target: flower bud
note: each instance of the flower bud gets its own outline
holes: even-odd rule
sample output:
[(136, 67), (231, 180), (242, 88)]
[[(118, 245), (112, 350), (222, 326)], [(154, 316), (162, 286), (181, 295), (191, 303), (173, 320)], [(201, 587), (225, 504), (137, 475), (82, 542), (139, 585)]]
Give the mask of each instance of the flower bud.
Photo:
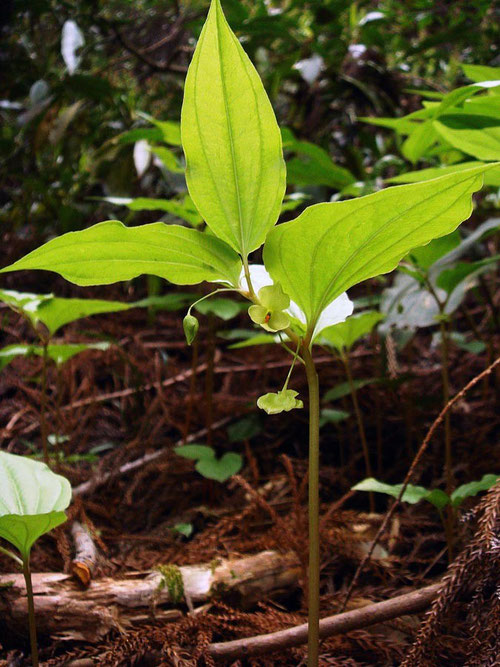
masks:
[(187, 343), (191, 345), (194, 340), (195, 339), (199, 329), (199, 322), (195, 316), (189, 314), (184, 317), (183, 322), (183, 327)]

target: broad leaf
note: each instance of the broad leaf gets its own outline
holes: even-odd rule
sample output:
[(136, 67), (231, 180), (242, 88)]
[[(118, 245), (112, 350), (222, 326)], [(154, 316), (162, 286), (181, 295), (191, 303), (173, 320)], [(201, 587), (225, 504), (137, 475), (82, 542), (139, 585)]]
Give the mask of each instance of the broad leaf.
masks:
[[(99, 342), (95, 343), (65, 344), (51, 344), (47, 346), (47, 355), (57, 366), (62, 365), (75, 356), (85, 351), (92, 350), (98, 350), (103, 351), (108, 350), (111, 346), (111, 344), (107, 342)], [(39, 356), (43, 356), (43, 348), (39, 346), (32, 346), (32, 352)]]
[(450, 114), (441, 116), (434, 124), (435, 129), (449, 144), (467, 154), (482, 160), (500, 160), (500, 122), (497, 118), (468, 114)]
[[(477, 161), (471, 161), (449, 166), (435, 167), (405, 173), (385, 180), (387, 183), (398, 184), (419, 182), (436, 178), (449, 174), (458, 172), (473, 168), (483, 164)], [(484, 186), (500, 186), (500, 167), (495, 167), (485, 172), (484, 181)]]
[(4, 369), (12, 360), (19, 356), (27, 356), (32, 354), (32, 346), (25, 344), (13, 344), (0, 349), (0, 371)]
[(468, 78), (475, 82), (496, 80), (500, 79), (500, 67), (492, 67), (479, 65), (465, 64), (461, 64), (460, 67)]
[(36, 313), (39, 321), (43, 322), (52, 335), (63, 326), (79, 319), (99, 314), (110, 313), (128, 310), (136, 305), (115, 301), (84, 299), (70, 299), (54, 297), (50, 299), (42, 301), (38, 307)]
[(214, 457), (215, 454), (213, 449), (209, 446), (196, 444), (189, 444), (183, 445), (174, 448), (174, 452), (180, 456), (188, 459), (197, 460), (209, 457), (209, 458)]
[(500, 475), (494, 474), (485, 474), (482, 479), (464, 484), (458, 487), (451, 495), (451, 502), (454, 507), (459, 506), (465, 498), (477, 495), (479, 492), (488, 490), (500, 480)]
[(28, 558), (33, 543), (42, 535), (66, 520), (66, 516), (63, 510), (69, 505), (71, 498), (71, 488), (69, 482), (64, 477), (55, 474), (43, 463), (4, 452), (0, 452), (0, 536), (8, 541), (19, 550), (24, 559)]
[[(349, 382), (343, 382), (345, 383), (340, 383), (325, 393), (323, 397), (324, 402), (337, 400), (351, 393), (351, 388)], [(361, 389), (369, 385), (378, 382), (377, 378), (368, 378), (366, 379), (358, 379), (353, 381), (353, 386), (356, 391)]]
[(212, 313), (223, 320), (228, 321), (232, 319), (244, 310), (248, 309), (248, 303), (243, 303), (227, 298), (216, 297), (207, 299), (194, 306), (196, 310), (205, 315)]
[(267, 233), (277, 220), (285, 189), (285, 169), (282, 153), (280, 132), (270, 103), (258, 74), (227, 23), (218, 0), (212, 0), (207, 20), (201, 34), (186, 78), (181, 121), (182, 141), (187, 163), (186, 177), (190, 194), (198, 209), (212, 231), (245, 257), (263, 243)]
[[(416, 504), (422, 500), (426, 500), (432, 503), (436, 508), (441, 509), (447, 505), (450, 499), (446, 493), (438, 489), (433, 490), (429, 490), (423, 487), (408, 484), (403, 495), (401, 500), (410, 504)], [(397, 499), (403, 485), (399, 484), (392, 485), (381, 482), (373, 478), (368, 478), (352, 487), (353, 490), (384, 493)]]
[(161, 211), (165, 212), (184, 220), (194, 226), (199, 225), (202, 221), (201, 217), (193, 203), (190, 197), (186, 196), (183, 201), (172, 199), (158, 199), (142, 197), (137, 198), (117, 197), (110, 197), (102, 198), (102, 200), (115, 205), (124, 206), (134, 211), (150, 210)]
[(375, 325), (384, 318), (384, 314), (376, 311), (367, 311), (352, 316), (348, 318), (343, 322), (327, 328), (322, 331), (321, 337), (326, 344), (334, 347), (341, 353), (345, 350), (349, 350), (356, 342), (371, 332)]
[(306, 315), (308, 329), (312, 330), (325, 306), (350, 287), (367, 279), (393, 270), (401, 259), (412, 249), (453, 231), (472, 211), (471, 194), (481, 188), (483, 171), (489, 167), (481, 167), (417, 184), (395, 187), (353, 200), (320, 204), (308, 208), (296, 219), (278, 226), (270, 232), (264, 250), (264, 262), (273, 279), (278, 282)]
[(69, 281), (82, 286), (104, 284), (130, 279), (145, 274), (156, 275), (177, 284), (193, 284), (205, 281), (226, 281), (237, 286), (241, 264), (239, 257), (227, 244), (211, 235), (176, 225), (157, 223), (130, 228), (117, 221), (107, 221), (78, 232), (71, 232), (50, 241), (0, 272), (28, 269), (41, 269), (57, 272)]

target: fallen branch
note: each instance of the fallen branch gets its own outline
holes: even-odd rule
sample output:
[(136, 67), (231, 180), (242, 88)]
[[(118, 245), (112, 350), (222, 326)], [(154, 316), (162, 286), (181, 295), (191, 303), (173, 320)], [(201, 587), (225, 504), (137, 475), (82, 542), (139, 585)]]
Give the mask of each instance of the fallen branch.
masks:
[[(404, 615), (418, 613), (428, 608), (436, 596), (440, 588), (440, 584), (436, 584), (400, 596), (320, 620), (320, 638), (324, 639), (331, 636), (351, 631), (394, 619)], [(208, 653), (211, 657), (219, 659), (230, 660), (266, 654), (279, 651), (306, 643), (308, 635), (308, 623), (284, 630), (254, 637), (209, 645)]]
[[(221, 560), (201, 565), (181, 567), (168, 565), (152, 572), (125, 573), (122, 579), (104, 578), (92, 581), (88, 589), (84, 589), (76, 583), (71, 575), (56, 573), (36, 573), (32, 575), (37, 623), (40, 632), (60, 639), (83, 640), (95, 643), (113, 629), (123, 631), (132, 626), (155, 619), (163, 621), (174, 620), (182, 615), (180, 611), (172, 608), (187, 599), (196, 605), (205, 603), (213, 597), (234, 599), (242, 599), (249, 604), (281, 590), (288, 590), (298, 585), (301, 570), (296, 556), (292, 553), (280, 554), (269, 550), (258, 554), (235, 560)], [(27, 622), (26, 591), (23, 574), (0, 574), (0, 620), (11, 632), (24, 633)]]
[(87, 528), (83, 526), (80, 522), (75, 520), (71, 527), (71, 533), (75, 547), (75, 556), (71, 563), (70, 568), (71, 573), (80, 581), (83, 586), (87, 588), (90, 584), (97, 563), (98, 555), (97, 547)]
[[(86, 495), (110, 480), (123, 476), (157, 460), (171, 452), (173, 448), (188, 443), (194, 442), (207, 434), (207, 429), (204, 428), (189, 436), (166, 448), (163, 448), (147, 454), (135, 460), (124, 464), (117, 469), (105, 473), (95, 477), (73, 488), (73, 497)], [(215, 430), (224, 426), (230, 422), (232, 418), (226, 417), (211, 425), (211, 429)]]

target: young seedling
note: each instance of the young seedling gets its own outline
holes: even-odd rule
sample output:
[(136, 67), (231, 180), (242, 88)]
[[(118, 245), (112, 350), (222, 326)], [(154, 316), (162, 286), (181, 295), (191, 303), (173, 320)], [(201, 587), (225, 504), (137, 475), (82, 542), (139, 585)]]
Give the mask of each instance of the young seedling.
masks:
[(69, 505), (71, 498), (71, 485), (65, 478), (52, 472), (44, 463), (4, 452), (0, 452), (0, 536), (18, 550), (19, 555), (1, 546), (0, 551), (14, 560), (23, 573), (26, 585), (32, 663), (34, 667), (39, 667), (34, 604), (30, 565), (30, 556), (31, 548), (38, 538), (64, 522), (67, 518), (64, 511)]
[[(485, 474), (480, 480), (469, 482), (458, 487), (450, 494), (440, 489), (429, 490), (424, 487), (408, 484), (401, 500), (410, 504), (415, 504), (423, 500), (429, 501), (437, 510), (445, 531), (448, 549), (452, 548), (447, 529), (447, 522), (442, 512), (446, 507), (453, 511), (461, 505), (466, 498), (475, 496), (482, 491), (487, 491), (500, 479), (500, 475), (494, 474)], [(367, 478), (352, 487), (352, 490), (382, 493), (398, 498), (403, 484), (390, 485), (379, 481), (374, 478)]]
[(231, 476), (236, 474), (241, 470), (243, 463), (242, 457), (238, 453), (232, 452), (226, 452), (219, 460), (216, 456), (215, 452), (212, 448), (205, 445), (191, 444), (178, 446), (174, 449), (175, 453), (182, 457), (196, 461), (195, 467), (198, 473), (207, 479), (214, 480), (222, 483), (228, 480)]
[[(322, 329), (344, 320), (353, 310), (345, 291), (354, 285), (375, 276), (392, 271), (409, 251), (453, 230), (472, 213), (471, 194), (481, 188), (485, 165), (416, 185), (392, 188), (358, 199), (312, 205), (295, 219), (275, 227), (285, 192), (285, 174), (280, 131), (260, 78), (226, 21), (219, 0), (213, 0), (186, 78), (181, 123), (181, 137), (187, 165), (186, 176), (189, 193), (211, 233), (181, 226), (157, 223), (129, 228), (117, 221), (103, 222), (85, 230), (57, 237), (4, 270), (39, 269), (54, 271), (78, 285), (107, 284), (150, 273), (180, 285), (213, 282), (232, 289), (256, 306), (249, 315), (265, 329), (287, 336), (305, 366), (309, 395), (309, 632), (308, 661), (311, 666), (318, 664), (319, 646), (319, 383), (311, 350)], [(251, 267), (249, 255), (263, 245), (264, 266)], [(197, 332), (192, 314), (187, 327), (190, 337)]]

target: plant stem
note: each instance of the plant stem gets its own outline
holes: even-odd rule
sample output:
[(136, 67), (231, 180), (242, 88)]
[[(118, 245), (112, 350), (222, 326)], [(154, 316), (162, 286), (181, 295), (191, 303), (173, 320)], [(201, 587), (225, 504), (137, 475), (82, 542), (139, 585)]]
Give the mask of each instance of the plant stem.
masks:
[[(348, 354), (344, 352), (341, 356), (345, 369), (357, 422), (358, 429), (362, 447), (365, 464), (366, 477), (373, 477), (368, 446), (362, 415), (357, 397), (357, 393), (352, 376)], [(370, 509), (371, 513), (375, 510), (373, 493), (369, 494)]]
[(319, 525), (319, 414), (320, 408), (319, 385), (318, 377), (313, 359), (307, 343), (302, 347), (302, 358), (304, 359), (308, 384), (309, 398), (309, 532), (308, 605), (308, 667), (317, 667), (319, 659), (319, 597), (320, 575), (320, 548)]
[(23, 568), (23, 561), (14, 553), (7, 549), (0, 546), (0, 553), (1, 553), (11, 558), (18, 564), (21, 569)]
[(40, 426), (42, 446), (44, 461), (47, 465), (49, 464), (48, 443), (48, 437), (46, 416), (47, 400), (47, 375), (48, 353), (48, 342), (44, 339), (43, 342), (42, 371), (41, 382), (41, 391), (40, 414)]
[(23, 560), (23, 573), (26, 585), (28, 609), (29, 629), (32, 663), (33, 667), (38, 667), (39, 665), (37, 639), (33, 591), (32, 584), (29, 560), (29, 556)]

